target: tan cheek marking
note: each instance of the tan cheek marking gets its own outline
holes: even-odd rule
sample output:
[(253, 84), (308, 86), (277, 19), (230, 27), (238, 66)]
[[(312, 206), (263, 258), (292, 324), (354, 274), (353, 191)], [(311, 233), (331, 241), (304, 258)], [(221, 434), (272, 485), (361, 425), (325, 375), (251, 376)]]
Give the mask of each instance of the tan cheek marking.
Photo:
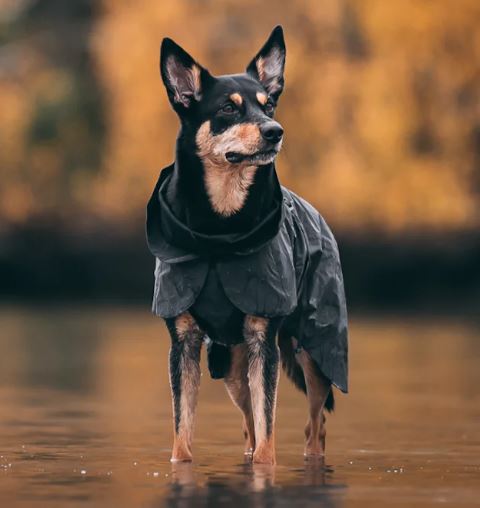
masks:
[(230, 99), (238, 106), (241, 106), (243, 102), (243, 100), (242, 96), (238, 93), (234, 93), (230, 95)]
[(198, 148), (198, 152), (199, 156), (203, 158), (213, 151), (213, 137), (210, 131), (210, 123), (211, 122), (207, 121), (202, 124), (197, 132), (196, 139), (197, 144)]
[[(231, 166), (224, 158), (225, 152), (232, 151), (248, 154), (257, 151), (262, 139), (258, 125), (249, 123), (236, 124), (231, 127), (221, 134), (213, 136), (210, 129), (210, 122), (208, 121), (203, 123), (198, 130), (196, 138), (198, 149), (198, 155), (205, 161), (225, 166)], [(233, 167), (239, 168), (238, 164)]]
[(242, 141), (247, 149), (247, 152), (255, 151), (259, 143), (260, 139), (260, 132), (258, 126), (255, 124), (239, 124), (237, 131), (238, 138)]
[(263, 94), (264, 93), (257, 92), (256, 96), (257, 100), (261, 105), (265, 105), (268, 99), (267, 95)]
[(198, 154), (202, 160), (205, 172), (205, 186), (213, 209), (222, 216), (230, 216), (242, 208), (248, 193), (249, 188), (253, 182), (257, 167), (244, 164), (237, 164), (233, 165), (227, 162), (224, 154), (231, 151), (249, 154), (257, 151), (261, 141), (261, 135), (257, 124), (237, 124), (231, 127), (221, 134), (213, 136), (210, 129), (210, 122), (208, 121), (200, 126), (196, 138), (198, 149)]

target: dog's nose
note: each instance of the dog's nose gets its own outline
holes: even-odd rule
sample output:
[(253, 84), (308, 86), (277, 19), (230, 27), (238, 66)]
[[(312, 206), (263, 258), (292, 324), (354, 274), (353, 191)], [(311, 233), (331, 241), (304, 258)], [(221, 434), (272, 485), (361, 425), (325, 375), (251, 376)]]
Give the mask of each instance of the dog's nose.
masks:
[(267, 122), (260, 126), (260, 130), (262, 137), (267, 141), (274, 143), (278, 143), (281, 139), (283, 135), (283, 129), (279, 123), (271, 121), (273, 122)]

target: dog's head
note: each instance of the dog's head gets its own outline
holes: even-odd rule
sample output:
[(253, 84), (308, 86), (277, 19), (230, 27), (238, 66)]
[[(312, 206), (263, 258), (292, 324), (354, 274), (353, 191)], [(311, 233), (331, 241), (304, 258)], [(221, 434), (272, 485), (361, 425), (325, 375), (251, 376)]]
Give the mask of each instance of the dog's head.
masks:
[(179, 116), (186, 135), (193, 138), (196, 148), (196, 152), (203, 164), (214, 168), (218, 171), (256, 167), (273, 162), (282, 145), (283, 130), (280, 124), (273, 119), (276, 106), (284, 85), (285, 47), (282, 28), (278, 25), (273, 31), (265, 44), (248, 66), (245, 73), (232, 75), (213, 76), (172, 40), (167, 38), (162, 41), (160, 64), (161, 75), (166, 88), (170, 102)]

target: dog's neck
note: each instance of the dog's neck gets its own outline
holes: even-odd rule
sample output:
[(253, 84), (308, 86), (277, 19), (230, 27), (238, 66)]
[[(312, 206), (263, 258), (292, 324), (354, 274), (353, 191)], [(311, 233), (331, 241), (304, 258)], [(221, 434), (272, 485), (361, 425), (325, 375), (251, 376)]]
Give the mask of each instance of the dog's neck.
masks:
[[(240, 169), (243, 173), (240, 178), (226, 178), (219, 167), (205, 167), (196, 153), (196, 144), (181, 132), (177, 140), (175, 167), (167, 191), (167, 200), (175, 216), (193, 230), (207, 234), (246, 233), (254, 228), (275, 206), (275, 198), (278, 184), (273, 163), (265, 166)], [(230, 206), (236, 210), (228, 210)]]

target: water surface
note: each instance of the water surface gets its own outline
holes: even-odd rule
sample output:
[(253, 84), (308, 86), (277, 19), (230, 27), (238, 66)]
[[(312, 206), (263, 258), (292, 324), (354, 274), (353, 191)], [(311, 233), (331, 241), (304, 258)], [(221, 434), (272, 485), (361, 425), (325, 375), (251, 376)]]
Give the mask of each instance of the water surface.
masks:
[(337, 411), (327, 419), (327, 455), (324, 463), (303, 461), (303, 429), (306, 419), (306, 402), (283, 375), (280, 384), (277, 423), (277, 467), (254, 466), (244, 461), (240, 413), (232, 406), (221, 381), (212, 381), (204, 363), (192, 465), (169, 463), (172, 426), (167, 367), (168, 337), (162, 322), (145, 311), (126, 308), (76, 310), (4, 308), (0, 311), (0, 506), (143, 506), (147, 507), (258, 506), (372, 507), (397, 506), (480, 506), (480, 329), (473, 323), (455, 319), (385, 318), (352, 318), (351, 323), (351, 393), (347, 396), (337, 395)]

